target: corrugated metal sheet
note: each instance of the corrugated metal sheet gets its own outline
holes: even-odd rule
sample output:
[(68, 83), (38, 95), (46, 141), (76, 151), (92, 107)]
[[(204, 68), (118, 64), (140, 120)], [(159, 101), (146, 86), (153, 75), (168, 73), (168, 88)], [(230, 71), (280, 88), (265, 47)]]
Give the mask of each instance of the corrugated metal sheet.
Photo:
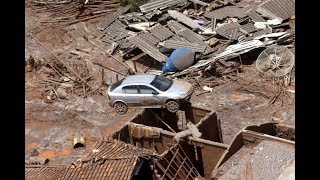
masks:
[(266, 34), (273, 32), (272, 31), (272, 29), (270, 28), (265, 28), (267, 29), (263, 29), (259, 31), (253, 33), (252, 36), (247, 37), (244, 41), (247, 41), (252, 40), (256, 37)]
[(138, 38), (143, 40), (147, 42), (149, 44), (154, 46), (155, 45), (159, 42), (161, 41), (150, 33), (149, 32), (145, 32), (140, 34), (139, 33)]
[(121, 8), (110, 16), (108, 16), (107, 20), (100, 25), (98, 27), (99, 30), (104, 30), (112, 23), (121, 15), (126, 12), (130, 9), (131, 5), (128, 5), (128, 6)]
[(124, 24), (120, 21), (116, 21), (114, 22), (102, 32), (106, 33), (104, 34), (110, 36), (111, 36), (120, 32), (123, 32), (125, 30), (126, 26), (125, 24)]
[(247, 33), (249, 33), (257, 31), (257, 28), (255, 27), (253, 23), (249, 23), (245, 24), (240, 26), (242, 27), (239, 27)]
[(242, 18), (246, 16), (246, 12), (250, 9), (246, 8), (241, 8), (234, 6), (225, 6), (227, 7), (220, 8), (216, 10), (209, 12), (206, 11), (204, 14), (205, 17), (210, 18), (210, 19), (214, 17), (220, 20), (227, 17), (235, 17)]
[(121, 37), (125, 38), (129, 32), (129, 31), (125, 29), (126, 27), (126, 25), (121, 22), (117, 20), (114, 22), (102, 32), (105, 34), (102, 36), (102, 40), (110, 43), (110, 42), (115, 40), (113, 39), (121, 39)]
[(148, 12), (153, 11), (159, 9), (163, 9), (174, 6), (175, 5), (182, 3), (186, 3), (188, 1), (184, 0), (152, 0), (154, 1), (149, 1), (149, 2), (144, 4), (139, 7), (142, 13), (143, 12)]
[[(218, 34), (226, 38), (230, 39), (231, 37), (232, 32), (234, 29), (238, 29), (242, 26), (240, 24), (236, 23), (229, 23), (231, 24), (227, 24), (223, 25), (220, 27), (216, 29), (217, 34)], [(244, 33), (239, 32), (238, 33), (235, 37), (236, 38), (237, 38)]]
[(192, 28), (192, 29), (196, 29), (197, 28), (202, 29), (202, 27), (197, 23), (190, 18), (183, 14), (179, 12), (172, 10), (168, 10), (168, 14), (173, 18), (176, 19), (180, 22), (181, 22), (186, 25)]
[(174, 34), (168, 29), (160, 24), (156, 24), (156, 25), (149, 29), (149, 30), (152, 34), (153, 35), (161, 41), (165, 40), (173, 36)]
[(163, 47), (175, 49), (180, 48), (187, 48), (195, 52), (204, 52), (206, 48), (206, 46), (200, 45), (199, 45), (196, 43), (192, 43), (180, 41), (168, 40), (164, 42), (163, 43)]
[(248, 18), (250, 18), (255, 22), (266, 22), (266, 20), (261, 16), (257, 13), (253, 11), (249, 11), (247, 15), (250, 17)]
[(138, 160), (138, 157), (130, 157), (132, 158), (113, 160), (106, 160), (105, 162), (99, 163), (86, 163), (80, 166), (76, 167), (68, 167), (64, 169), (61, 173), (61, 175), (56, 179), (61, 180), (67, 179), (69, 180), (92, 179), (96, 180), (105, 179), (127, 179), (127, 180), (131, 179), (135, 167)]
[(181, 24), (175, 21), (170, 21), (166, 24), (168, 24), (169, 28), (177, 34), (184, 37), (186, 40), (192, 43), (197, 43), (197, 44), (206, 46), (206, 50), (205, 50), (204, 54), (207, 54), (213, 51), (213, 49), (205, 43), (204, 42), (205, 38), (204, 38)]
[(295, 15), (295, 0), (270, 0), (263, 3), (258, 6), (257, 11), (258, 12), (266, 16), (273, 18), (278, 18), (282, 20), (288, 19), (289, 18), (294, 15)]
[(146, 41), (142, 39), (141, 40), (138, 36), (134, 36), (129, 39), (129, 43), (130, 42), (136, 46), (144, 52), (151, 56), (152, 57), (156, 60), (160, 62), (165, 62), (167, 58), (167, 56), (166, 56), (160, 52), (159, 51), (157, 48), (151, 45)]
[(59, 166), (52, 167), (48, 166), (30, 166), (26, 165), (25, 170), (25, 180), (38, 180), (53, 179), (57, 179), (59, 175), (60, 175), (63, 170), (63, 166), (59, 167)]

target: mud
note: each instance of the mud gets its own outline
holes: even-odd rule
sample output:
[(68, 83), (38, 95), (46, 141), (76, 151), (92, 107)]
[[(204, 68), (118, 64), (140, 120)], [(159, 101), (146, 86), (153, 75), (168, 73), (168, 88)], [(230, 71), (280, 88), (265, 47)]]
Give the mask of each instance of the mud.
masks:
[[(122, 127), (125, 123), (129, 121), (138, 113), (143, 109), (129, 109), (126, 115), (120, 116), (115, 113), (114, 109), (108, 106), (107, 99), (104, 92), (85, 98), (68, 93), (66, 99), (50, 103), (44, 101), (47, 94), (43, 91), (39, 77), (35, 71), (39, 70), (40, 66), (30, 72), (25, 72), (25, 153), (26, 157), (36, 149), (39, 153), (37, 156), (50, 159), (49, 164), (69, 164), (73, 161), (75, 161), (91, 150), (97, 140), (105, 138), (111, 135)], [(270, 98), (257, 93), (248, 92), (241, 90), (241, 82), (234, 81), (230, 81), (214, 87), (212, 92), (204, 94), (198, 96), (192, 95), (191, 100), (192, 104), (211, 109), (215, 109), (218, 117), (221, 123), (223, 143), (230, 144), (235, 135), (243, 128), (249, 125), (258, 124), (265, 122), (277, 122), (289, 125), (294, 126), (295, 122), (295, 103), (294, 94), (290, 95), (292, 99), (288, 102), (284, 103), (277, 101), (269, 107)], [(95, 61), (103, 62), (109, 66), (125, 74), (127, 69), (118, 62), (108, 58), (101, 50), (89, 43), (79, 37), (79, 39), (68, 42), (63, 41), (62, 37), (70, 33), (68, 27), (60, 27), (55, 24), (42, 23), (38, 22), (47, 18), (45, 14), (39, 14), (31, 9), (30, 7), (26, 7), (25, 22), (26, 33), (25, 40), (25, 55), (27, 59), (31, 54), (35, 59), (36, 63), (43, 63), (43, 59), (49, 60), (55, 62), (54, 58), (44, 49), (39, 46), (27, 33), (31, 33), (53, 51), (57, 56), (61, 58), (69, 64), (84, 63), (89, 70), (88, 74), (98, 77), (90, 84), (95, 87), (100, 86), (102, 68), (99, 66), (95, 66), (91, 63)], [(264, 87), (271, 89), (273, 88), (272, 82), (259, 75), (253, 63), (248, 65), (243, 65), (239, 77), (257, 82), (263, 81)], [(77, 136), (84, 136), (86, 139), (86, 148), (73, 149), (73, 139)], [(116, 75), (114, 72), (104, 69), (104, 78), (107, 84), (115, 83)], [(279, 133), (276, 136), (294, 140), (295, 136), (293, 132)], [(89, 24), (96, 26), (106, 17), (102, 17), (85, 22)], [(73, 51), (77, 51), (77, 49), (90, 52), (75, 56), (69, 53)], [(152, 64), (150, 60), (146, 64)], [(139, 72), (144, 72), (144, 69)]]

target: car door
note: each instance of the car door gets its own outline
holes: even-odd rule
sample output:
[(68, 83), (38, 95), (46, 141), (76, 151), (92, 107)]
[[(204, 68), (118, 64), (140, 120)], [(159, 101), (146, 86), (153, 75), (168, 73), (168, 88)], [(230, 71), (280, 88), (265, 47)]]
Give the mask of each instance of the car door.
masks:
[(159, 96), (159, 92), (153, 88), (145, 85), (140, 85), (138, 86), (140, 99), (141, 106), (154, 106), (161, 105), (163, 104), (161, 98), (161, 96)]
[(129, 85), (122, 87), (122, 95), (123, 93), (122, 100), (126, 103), (127, 103), (128, 106), (138, 106), (139, 104), (138, 87), (137, 85)]

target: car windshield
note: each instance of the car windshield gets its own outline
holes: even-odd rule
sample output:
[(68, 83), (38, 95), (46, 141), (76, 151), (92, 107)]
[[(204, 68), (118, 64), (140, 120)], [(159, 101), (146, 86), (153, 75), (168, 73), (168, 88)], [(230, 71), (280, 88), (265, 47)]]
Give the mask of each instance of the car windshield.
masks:
[(110, 89), (110, 91), (112, 91), (116, 88), (121, 85), (124, 79), (123, 79), (119, 81), (118, 81), (113, 84), (112, 85)]
[(152, 82), (150, 84), (156, 88), (162, 91), (165, 91), (169, 89), (173, 83), (173, 81), (164, 77), (156, 75)]

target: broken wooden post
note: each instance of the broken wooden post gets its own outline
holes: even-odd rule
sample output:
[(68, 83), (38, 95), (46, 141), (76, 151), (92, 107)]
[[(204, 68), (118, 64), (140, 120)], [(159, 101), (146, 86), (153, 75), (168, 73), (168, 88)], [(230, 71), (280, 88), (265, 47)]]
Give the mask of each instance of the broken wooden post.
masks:
[(211, 20), (212, 26), (212, 31), (215, 32), (216, 28), (216, 19), (214, 16)]

